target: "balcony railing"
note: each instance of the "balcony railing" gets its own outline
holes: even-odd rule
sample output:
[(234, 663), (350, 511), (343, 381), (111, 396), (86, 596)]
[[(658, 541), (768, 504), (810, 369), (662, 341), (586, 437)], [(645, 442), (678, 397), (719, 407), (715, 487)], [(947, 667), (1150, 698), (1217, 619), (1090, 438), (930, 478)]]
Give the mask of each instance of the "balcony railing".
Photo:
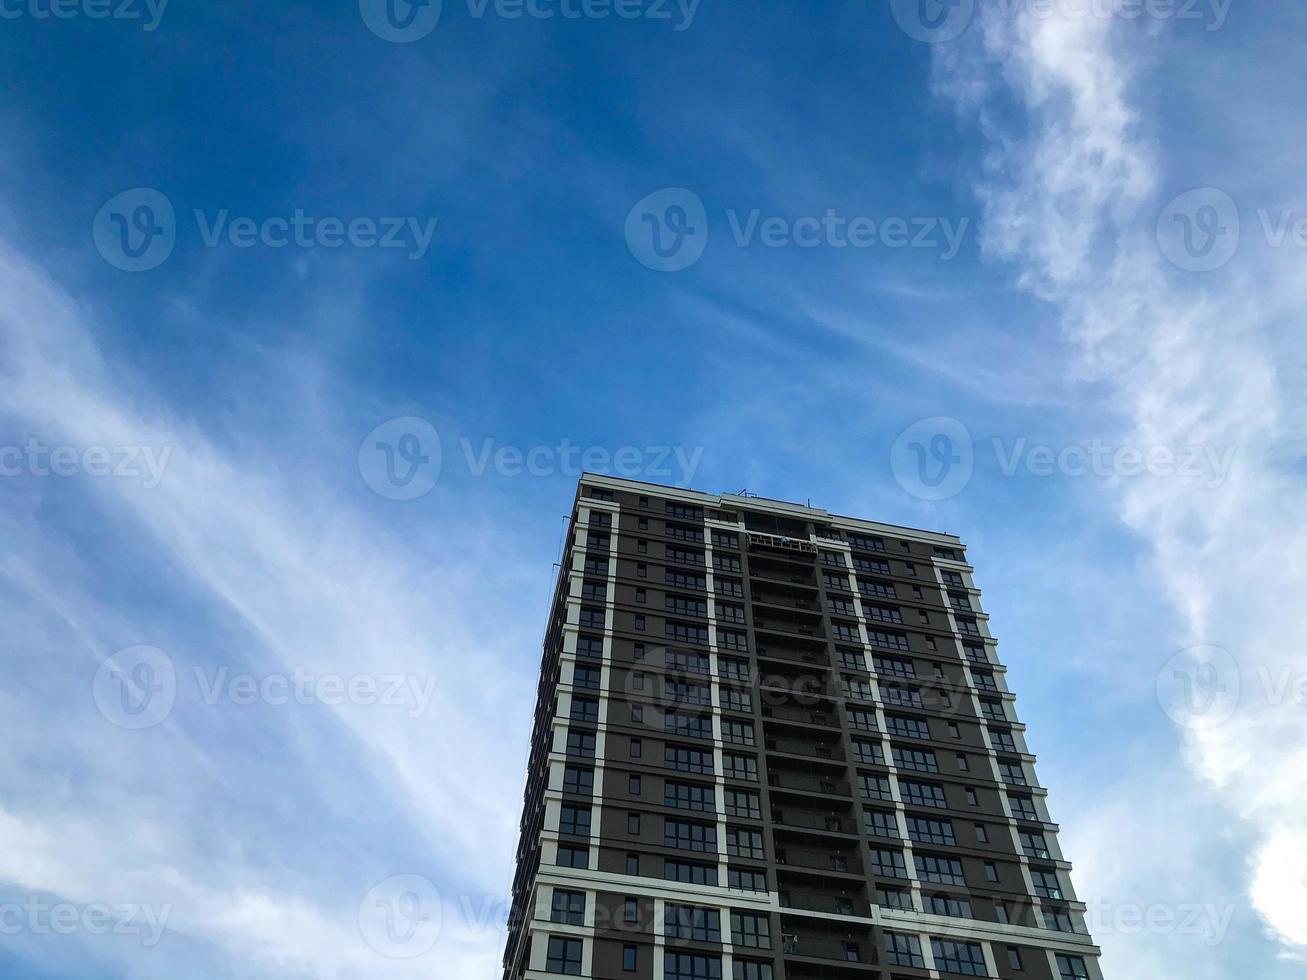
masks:
[(767, 776), (767, 782), (770, 787), (777, 789), (786, 789), (852, 799), (852, 785), (840, 780), (826, 779), (806, 774), (771, 770)]
[(785, 890), (780, 893), (780, 903), (782, 908), (842, 915), (871, 917), (871, 904), (859, 895), (839, 895), (827, 893), (804, 891)]

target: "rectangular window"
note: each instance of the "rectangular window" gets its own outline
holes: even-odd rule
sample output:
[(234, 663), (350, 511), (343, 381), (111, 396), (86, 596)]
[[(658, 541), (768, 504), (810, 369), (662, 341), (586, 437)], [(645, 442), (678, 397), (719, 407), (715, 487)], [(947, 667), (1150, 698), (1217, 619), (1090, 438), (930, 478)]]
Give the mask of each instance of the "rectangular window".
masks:
[(876, 848), (872, 848), (870, 852), (871, 872), (878, 876), (904, 879), (908, 878), (904, 857), (901, 851)]
[(868, 833), (873, 836), (889, 839), (900, 839), (900, 834), (897, 819), (894, 813), (877, 810), (864, 810), (864, 825)]
[(704, 552), (696, 550), (667, 546), (665, 550), (665, 556), (668, 561), (685, 565), (704, 566), (705, 562)]
[(722, 980), (722, 957), (714, 955), (693, 954), (664, 951), (664, 980)]
[(732, 941), (734, 945), (751, 948), (771, 949), (769, 918), (765, 915), (738, 912), (732, 911), (730, 915), (731, 923)]
[(588, 848), (565, 845), (558, 845), (556, 862), (557, 866), (584, 869), (588, 868)]
[(852, 560), (854, 568), (858, 571), (883, 575), (887, 575), (891, 574), (891, 568), (887, 561), (876, 559), (869, 559), (854, 555)]
[(730, 867), (728, 871), (728, 887), (735, 890), (755, 892), (766, 892), (768, 887), (765, 873), (742, 868)]
[(974, 918), (969, 901), (964, 898), (957, 898), (953, 896), (940, 894), (941, 895), (925, 896), (923, 902), (926, 912), (934, 914), (960, 918)]
[(567, 732), (566, 755), (590, 758), (595, 757), (596, 743), (596, 737), (594, 733), (571, 731)]
[(915, 842), (951, 846), (956, 846), (956, 841), (951, 821), (914, 817), (907, 817), (909, 838)]
[(714, 578), (714, 591), (719, 595), (736, 598), (743, 598), (743, 588), (742, 583), (738, 580), (718, 576)]
[(885, 760), (881, 743), (854, 739), (852, 743), (855, 758), (858, 762), (866, 764), (885, 765)]
[(1014, 796), (1009, 796), (1009, 802), (1013, 813), (1017, 818), (1026, 820), (1035, 821), (1040, 819), (1031, 798)]
[(939, 772), (938, 763), (934, 752), (903, 749), (896, 746), (892, 749), (895, 767), (910, 770), (935, 773)]
[(926, 719), (888, 714), (885, 716), (887, 729), (890, 734), (904, 737), (925, 740), (930, 738), (929, 724)]
[(939, 808), (946, 808), (947, 804), (944, 787), (940, 785), (928, 783), (921, 783), (910, 781), (900, 781), (900, 786), (903, 796), (904, 802), (910, 805), (925, 806)]
[(580, 807), (570, 804), (564, 804), (561, 810), (561, 815), (559, 833), (574, 836), (590, 836), (591, 809), (587, 807)]
[(667, 584), (677, 588), (690, 589), (706, 589), (706, 576), (684, 572), (666, 568), (664, 579)]
[(564, 771), (563, 792), (571, 794), (589, 796), (593, 794), (593, 770), (567, 766)]
[(1047, 841), (1043, 834), (1037, 832), (1019, 831), (1019, 837), (1023, 852), (1026, 856), (1037, 859), (1050, 860), (1051, 856)]
[(717, 606), (717, 615), (719, 619), (725, 622), (729, 622), (739, 624), (745, 624), (745, 615), (743, 607), (722, 603)]
[(758, 794), (749, 791), (726, 789), (725, 794), (725, 807), (727, 815), (757, 819), (761, 819), (760, 802)]
[(584, 925), (586, 898), (585, 893), (555, 889), (553, 893), (551, 915), (551, 922), (575, 925)]
[(875, 901), (878, 906), (886, 908), (911, 911), (913, 908), (909, 893), (901, 889), (877, 886), (875, 892)]
[(723, 737), (726, 742), (751, 746), (755, 745), (755, 737), (753, 725), (747, 722), (724, 720), (722, 725), (723, 731)]
[(690, 596), (680, 596), (669, 594), (663, 598), (663, 604), (669, 613), (675, 613), (679, 615), (708, 615), (708, 604), (701, 599)]
[(667, 732), (672, 733), (679, 737), (688, 737), (704, 739), (711, 739), (713, 736), (711, 715), (689, 715), (681, 713), (674, 709), (668, 709), (664, 714), (664, 728)]
[(868, 638), (871, 645), (889, 649), (905, 651), (909, 650), (908, 635), (894, 631), (868, 630)]
[(699, 521), (703, 520), (704, 515), (702, 507), (666, 501), (665, 506), (665, 513), (674, 518)]
[(714, 758), (712, 752), (673, 745), (665, 745), (665, 766), (681, 771), (711, 774), (714, 772)]
[(599, 668), (587, 667), (576, 665), (573, 670), (573, 686), (580, 689), (586, 689), (599, 690), (600, 684), (601, 672)]
[(741, 681), (748, 681), (751, 675), (749, 662), (745, 661), (726, 657), (727, 658), (719, 658), (719, 676), (725, 679)]
[(873, 603), (863, 603), (864, 616), (869, 620), (899, 624), (903, 622), (902, 614), (899, 608)]
[(889, 779), (884, 776), (859, 772), (857, 778), (858, 789), (861, 796), (866, 799), (872, 799), (886, 801), (894, 801)]
[(598, 701), (590, 699), (574, 698), (571, 704), (569, 716), (570, 720), (582, 722), (597, 723), (599, 712), (599, 705)]
[(743, 633), (729, 630), (717, 629), (717, 642), (720, 648), (729, 650), (748, 651), (747, 636)]
[(955, 859), (922, 854), (914, 854), (914, 861), (919, 879), (938, 883), (965, 886), (966, 881), (962, 865)]
[(915, 968), (924, 969), (924, 962), (919, 939), (915, 936), (885, 932), (885, 946), (886, 956), (888, 964)]
[(1036, 894), (1042, 898), (1054, 900), (1063, 900), (1063, 894), (1057, 872), (1032, 869), (1030, 873), (1034, 883)]
[(715, 852), (717, 848), (716, 825), (666, 819), (664, 826), (664, 846), (678, 849), (705, 852)]
[(899, 707), (916, 708), (922, 708), (924, 705), (920, 691), (915, 688), (907, 687), (891, 682), (881, 686), (882, 698), (886, 704)]
[(664, 935), (668, 938), (704, 942), (721, 943), (720, 912), (716, 909), (668, 903), (666, 907), (665, 926)]
[(664, 632), (667, 637), (678, 642), (708, 645), (708, 631), (706, 626), (667, 620), (665, 624)]
[(729, 778), (739, 779), (756, 782), (758, 778), (757, 762), (755, 757), (726, 753), (724, 757), (724, 774)]
[(982, 948), (979, 944), (931, 938), (930, 942), (937, 970), (945, 972), (973, 976), (986, 977), (987, 972)]
[(853, 730), (872, 732), (877, 731), (876, 718), (874, 712), (867, 711), (859, 709), (848, 709), (848, 715), (850, 726)]
[(668, 781), (665, 785), (664, 806), (694, 811), (711, 812), (715, 810), (715, 787)]
[(880, 674), (908, 678), (916, 678), (915, 666), (912, 662), (896, 658), (873, 656), (874, 669)]
[(718, 883), (717, 866), (713, 865), (666, 860), (664, 864), (664, 879), (684, 883), (716, 887)]
[(741, 828), (728, 828), (726, 832), (727, 848), (728, 855), (758, 859), (764, 859), (765, 855), (762, 833)]
[(577, 939), (571, 939), (560, 937), (549, 937), (546, 968), (547, 972), (571, 975), (581, 975), (582, 957), (582, 941)]

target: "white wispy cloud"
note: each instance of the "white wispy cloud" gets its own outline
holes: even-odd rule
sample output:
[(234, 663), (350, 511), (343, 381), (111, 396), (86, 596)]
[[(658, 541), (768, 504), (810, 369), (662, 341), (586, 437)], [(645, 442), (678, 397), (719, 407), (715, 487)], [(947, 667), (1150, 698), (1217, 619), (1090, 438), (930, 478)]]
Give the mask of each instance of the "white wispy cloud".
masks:
[[(1299, 485), (1269, 464), (1281, 439), (1301, 431), (1301, 404), (1283, 375), (1301, 365), (1302, 341), (1272, 331), (1261, 295), (1300, 310), (1302, 291), (1286, 293), (1282, 257), (1259, 251), (1220, 275), (1179, 277), (1164, 261), (1152, 236), (1165, 175), (1178, 168), (1198, 186), (1205, 182), (1204, 164), (1167, 145), (1165, 127), (1135, 98), (1143, 83), (1129, 22), (1109, 18), (1008, 16), (987, 7), (979, 31), (936, 55), (938, 87), (945, 96), (976, 116), (988, 144), (985, 171), (975, 185), (985, 210), (985, 254), (1016, 269), (1022, 285), (1043, 299), (1082, 352), (1076, 372), (1105, 383), (1120, 437), (1139, 447), (1190, 445), (1238, 448), (1239, 465), (1217, 489), (1182, 480), (1119, 481), (1114, 486), (1119, 517), (1150, 545), (1157, 574), (1186, 626), (1175, 647), (1214, 643), (1230, 649), (1240, 666), (1243, 702), (1225, 725), (1178, 733), (1192, 771), (1217, 789), (1225, 805), (1247, 821), (1252, 835), (1245, 881), (1250, 899), (1290, 956), (1307, 955), (1307, 765), (1303, 705), (1268, 697), (1258, 671), (1302, 675), (1307, 623), (1300, 598), (1306, 584)], [(1111, 936), (1104, 940), (1114, 976), (1154, 976), (1147, 938)], [(1156, 670), (1169, 651), (1139, 650), (1123, 669)], [(1113, 875), (1113, 889), (1147, 889), (1145, 862), (1137, 874)], [(1221, 976), (1211, 956), (1198, 952), (1190, 975)], [(1104, 847), (1127, 847), (1137, 826), (1121, 826)], [(1198, 889), (1208, 869), (1175, 869)], [(1217, 848), (1218, 826), (1202, 830)], [(1261, 155), (1242, 161), (1256, 168)]]
[[(482, 504), (437, 492), (419, 530), (382, 521), (401, 505), (338, 488), (313, 469), (285, 472), (226, 432), (222, 442), (182, 420), (135, 374), (100, 357), (86, 311), (38, 269), (0, 243), (0, 343), (3, 347), (4, 427), (14, 445), (35, 434), (47, 445), (168, 447), (164, 478), (151, 490), (129, 480), (84, 477), (71, 486), (15, 481), (6, 487), (7, 554), (0, 568), (15, 647), (25, 654), (3, 699), (14, 734), (0, 754), (6, 785), (0, 799), (0, 882), (6, 895), (49, 894), (70, 902), (125, 901), (170, 910), (169, 933), (222, 948), (245, 970), (316, 976), (430, 975), (433, 969), (462, 976), (495, 972), (501, 914), (511, 871), (535, 672), (541, 569), (496, 546)], [(205, 686), (221, 673), (289, 674), (298, 669), (316, 676), (399, 675), (420, 679), (431, 705), (254, 706), (205, 703)], [(430, 954), (410, 961), (380, 956), (365, 944), (355, 920), (363, 895), (378, 879), (398, 873), (422, 874), (439, 883), (446, 908), (443, 937)], [(118, 730), (94, 710), (90, 685), (103, 658), (138, 642), (163, 648), (178, 671), (178, 704), (162, 725), (143, 731)], [(166, 939), (155, 949), (136, 948), (130, 975), (188, 975), (197, 968)], [(133, 578), (158, 606), (124, 603), (106, 569)], [(55, 498), (84, 516), (66, 536), (41, 514)], [(350, 460), (363, 433), (337, 433), (343, 460)], [(500, 599), (486, 597), (482, 584), (493, 577)], [(97, 547), (81, 557), (88, 524)]]

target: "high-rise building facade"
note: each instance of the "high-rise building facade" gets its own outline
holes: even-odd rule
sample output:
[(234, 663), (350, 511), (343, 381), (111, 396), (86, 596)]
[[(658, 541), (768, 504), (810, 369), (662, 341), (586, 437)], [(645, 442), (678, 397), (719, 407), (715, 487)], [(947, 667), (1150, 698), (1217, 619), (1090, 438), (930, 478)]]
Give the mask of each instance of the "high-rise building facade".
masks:
[(580, 482), (546, 633), (505, 960), (505, 980), (571, 976), (640, 980), (986, 977), (1016, 980), (1101, 980), (1097, 956), (1034, 766), (962, 542), (952, 536), (836, 516), (816, 508), (746, 496), (714, 495), (586, 474)]

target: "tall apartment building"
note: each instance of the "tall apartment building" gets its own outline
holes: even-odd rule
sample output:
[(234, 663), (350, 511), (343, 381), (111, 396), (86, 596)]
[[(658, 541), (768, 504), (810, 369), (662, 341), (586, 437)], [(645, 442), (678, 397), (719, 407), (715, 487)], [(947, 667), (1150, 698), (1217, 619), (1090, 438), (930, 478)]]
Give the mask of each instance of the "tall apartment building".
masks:
[(815, 980), (821, 978), (989, 977), (1016, 980), (1102, 980), (1097, 958), (1015, 708), (962, 543), (952, 536), (836, 516), (821, 509), (745, 496), (706, 494), (586, 474), (579, 486), (545, 640), (504, 968), (506, 980), (576, 976), (625, 980)]

